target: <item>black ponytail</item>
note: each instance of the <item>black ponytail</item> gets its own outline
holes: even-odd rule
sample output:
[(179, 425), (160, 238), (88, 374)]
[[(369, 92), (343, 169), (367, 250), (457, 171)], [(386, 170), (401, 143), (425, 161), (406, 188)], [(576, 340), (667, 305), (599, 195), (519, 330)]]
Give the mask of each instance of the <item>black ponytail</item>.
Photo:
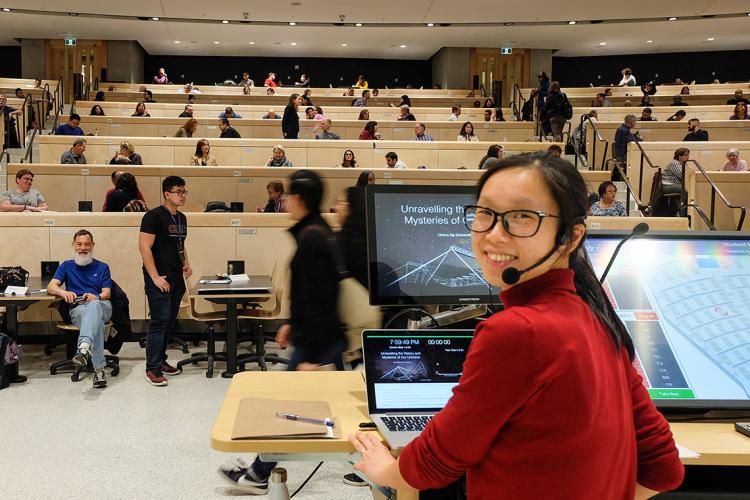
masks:
[[(500, 170), (513, 167), (536, 168), (544, 180), (549, 191), (559, 208), (560, 224), (556, 240), (559, 245), (564, 245), (571, 241), (574, 227), (579, 224), (583, 224), (588, 207), (588, 189), (582, 176), (571, 163), (548, 153), (533, 153), (529, 154), (517, 155), (501, 161), (486, 171), (477, 184), (478, 196), (489, 178)], [(625, 348), (632, 362), (635, 355), (633, 342), (624, 325), (616, 313), (600, 284), (590, 263), (584, 246), (585, 234), (578, 247), (569, 254), (569, 266), (574, 272), (574, 283), (577, 293), (589, 306), (592, 312), (604, 325), (617, 350)]]

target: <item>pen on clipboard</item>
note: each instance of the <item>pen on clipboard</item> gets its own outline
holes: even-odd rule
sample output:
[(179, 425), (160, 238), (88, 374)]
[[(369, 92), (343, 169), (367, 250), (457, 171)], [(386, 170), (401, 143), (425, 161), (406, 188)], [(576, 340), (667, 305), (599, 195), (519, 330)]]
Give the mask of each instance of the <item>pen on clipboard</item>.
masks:
[(290, 414), (281, 412), (276, 413), (277, 418), (296, 421), (304, 422), (313, 424), (324, 425), (331, 427), (335, 426), (334, 422), (328, 419), (320, 419), (302, 416), (294, 414)]

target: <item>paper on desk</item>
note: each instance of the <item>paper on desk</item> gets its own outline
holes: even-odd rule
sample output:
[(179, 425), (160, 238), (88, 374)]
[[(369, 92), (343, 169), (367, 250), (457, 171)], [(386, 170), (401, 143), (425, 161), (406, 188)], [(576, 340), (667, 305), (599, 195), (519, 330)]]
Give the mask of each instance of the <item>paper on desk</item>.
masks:
[(679, 458), (683, 459), (684, 458), (700, 458), (700, 454), (693, 451), (683, 446), (682, 447), (679, 443), (675, 443), (678, 450), (679, 456)]
[(250, 277), (246, 274), (233, 274), (228, 276), (232, 283), (233, 282), (246, 282), (250, 281)]
[(7, 286), (4, 293), (7, 296), (19, 295), (24, 295), (28, 292), (28, 287), (8, 286)]
[[(231, 436), (233, 440), (240, 439), (326, 439), (341, 438), (341, 431), (339, 423), (331, 414), (330, 403), (322, 401), (301, 401), (279, 400), (264, 398), (246, 397), (240, 401)], [(333, 427), (298, 421), (280, 419), (275, 415), (280, 412), (297, 414), (322, 419), (333, 419), (337, 425)]]
[(229, 284), (231, 281), (228, 279), (215, 279), (211, 280), (199, 280), (198, 284)]

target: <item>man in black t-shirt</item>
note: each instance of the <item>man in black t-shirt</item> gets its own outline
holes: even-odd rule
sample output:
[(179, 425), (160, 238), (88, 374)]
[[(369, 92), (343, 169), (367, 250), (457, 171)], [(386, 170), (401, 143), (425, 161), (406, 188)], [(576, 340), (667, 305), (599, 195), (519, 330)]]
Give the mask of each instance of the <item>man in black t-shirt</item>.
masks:
[(700, 122), (698, 118), (693, 118), (688, 121), (688, 134), (684, 137), (683, 141), (709, 141), (709, 136), (708, 131), (700, 129)]
[(729, 105), (735, 105), (739, 103), (741, 103), (750, 104), (750, 102), (747, 98), (743, 97), (743, 91), (738, 89), (739, 90), (735, 90), (733, 98), (728, 100), (726, 104)]
[(221, 131), (220, 138), (241, 138), (240, 134), (234, 128), (230, 126), (230, 121), (226, 118), (221, 118), (219, 121), (219, 127)]
[(186, 289), (184, 280), (190, 277), (192, 273), (184, 243), (187, 235), (187, 218), (177, 209), (185, 204), (187, 192), (184, 179), (176, 176), (168, 176), (162, 181), (163, 204), (145, 214), (142, 220), (139, 237), (139, 248), (143, 261), (143, 269), (146, 294), (150, 311), (150, 317), (146, 345), (146, 377), (149, 383), (156, 386), (167, 386), (167, 380), (163, 375), (175, 375), (181, 372), (167, 363), (166, 348), (179, 311), (181, 299)]

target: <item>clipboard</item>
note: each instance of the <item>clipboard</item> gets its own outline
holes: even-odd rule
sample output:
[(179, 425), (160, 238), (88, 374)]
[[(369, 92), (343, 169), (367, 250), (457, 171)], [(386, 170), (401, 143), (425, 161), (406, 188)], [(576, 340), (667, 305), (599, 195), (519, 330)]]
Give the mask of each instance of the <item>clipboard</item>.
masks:
[[(341, 439), (341, 426), (339, 421), (331, 415), (330, 403), (323, 401), (303, 401), (281, 400), (264, 398), (248, 397), (240, 400), (231, 436), (231, 440), (270, 439)], [(331, 419), (334, 423), (334, 427), (283, 419), (276, 417), (277, 412), (297, 414), (320, 419)]]

